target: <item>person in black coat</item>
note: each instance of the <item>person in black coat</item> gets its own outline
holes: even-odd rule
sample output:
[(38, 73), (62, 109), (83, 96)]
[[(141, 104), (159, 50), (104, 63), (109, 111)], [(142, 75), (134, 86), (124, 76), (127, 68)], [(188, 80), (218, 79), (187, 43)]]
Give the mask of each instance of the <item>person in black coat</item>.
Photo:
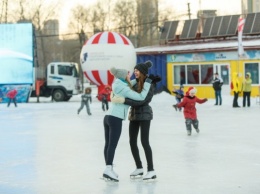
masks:
[[(156, 82), (162, 81), (161, 80), (160, 76), (148, 75), (148, 68), (151, 67), (147, 64), (152, 64), (149, 60), (148, 62), (137, 64), (134, 69), (134, 72), (136, 79), (132, 81), (133, 84), (132, 89), (138, 92), (142, 91), (144, 81), (148, 76), (152, 80), (152, 84), (150, 89), (144, 101), (137, 101), (127, 98), (122, 101), (126, 104), (131, 106), (128, 117), (130, 121), (129, 124), (129, 134), (131, 151), (135, 161), (136, 165), (136, 170), (131, 173), (129, 177), (134, 177), (138, 176), (143, 175), (143, 168), (139, 153), (139, 150), (137, 144), (138, 134), (140, 130), (141, 136), (141, 142), (144, 149), (145, 154), (147, 162), (147, 174), (143, 178), (143, 180), (154, 179), (156, 178), (156, 174), (154, 170), (153, 164), (153, 160), (152, 151), (149, 141), (149, 134), (151, 121), (153, 118), (153, 112), (151, 107), (149, 104), (153, 98), (154, 92), (156, 86)], [(120, 99), (119, 102), (112, 98), (111, 101), (115, 103), (119, 103)], [(114, 97), (119, 99), (122, 97)]]
[(215, 105), (222, 105), (222, 99), (221, 92), (221, 88), (223, 84), (223, 80), (219, 77), (218, 73), (215, 73), (215, 77), (212, 83), (213, 83), (213, 88), (215, 92), (215, 97), (216, 101)]

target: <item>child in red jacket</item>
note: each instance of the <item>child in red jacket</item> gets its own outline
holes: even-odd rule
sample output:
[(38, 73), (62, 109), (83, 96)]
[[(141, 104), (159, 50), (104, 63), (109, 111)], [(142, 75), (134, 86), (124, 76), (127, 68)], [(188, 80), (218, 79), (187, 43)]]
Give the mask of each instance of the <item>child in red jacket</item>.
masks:
[(195, 108), (196, 103), (202, 104), (203, 103), (207, 101), (207, 98), (201, 99), (196, 97), (195, 95), (197, 91), (195, 87), (189, 87), (188, 92), (187, 90), (186, 94), (183, 99), (179, 104), (174, 105), (174, 107), (175, 109), (183, 107), (184, 109), (183, 114), (184, 112), (185, 122), (188, 136), (189, 135), (191, 135), (191, 129), (192, 131), (191, 123), (195, 129), (198, 134), (199, 132), (199, 122), (197, 118), (196, 107)]
[(8, 91), (6, 95), (9, 99), (7, 107), (9, 107), (12, 100), (14, 103), (15, 107), (17, 107), (16, 99), (17, 91), (18, 90), (15, 89)]

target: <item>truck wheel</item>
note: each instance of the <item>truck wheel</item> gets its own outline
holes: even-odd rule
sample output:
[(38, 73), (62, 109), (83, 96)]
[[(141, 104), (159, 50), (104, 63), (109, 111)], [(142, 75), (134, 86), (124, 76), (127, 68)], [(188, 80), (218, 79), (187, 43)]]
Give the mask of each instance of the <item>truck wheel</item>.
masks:
[(54, 101), (58, 102), (63, 101), (64, 101), (64, 96), (65, 96), (63, 91), (59, 89), (57, 90), (55, 90), (52, 95)]

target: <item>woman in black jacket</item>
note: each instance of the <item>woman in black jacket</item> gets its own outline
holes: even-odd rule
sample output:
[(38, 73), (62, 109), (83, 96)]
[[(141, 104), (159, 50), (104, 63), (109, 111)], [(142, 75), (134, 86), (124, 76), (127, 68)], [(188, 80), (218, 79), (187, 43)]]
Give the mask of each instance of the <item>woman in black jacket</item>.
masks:
[[(139, 150), (137, 144), (138, 134), (140, 129), (141, 137), (141, 142), (144, 149), (145, 154), (147, 162), (147, 174), (143, 178), (143, 180), (154, 179), (156, 178), (156, 174), (153, 167), (153, 160), (152, 151), (151, 147), (149, 143), (149, 138), (150, 124), (153, 117), (153, 112), (151, 107), (149, 104), (154, 96), (155, 83), (161, 80), (161, 78), (157, 76), (150, 75), (149, 78), (153, 80), (149, 91), (144, 101), (136, 101), (127, 98), (122, 101), (126, 104), (131, 106), (129, 113), (129, 117), (128, 117), (130, 121), (129, 126), (129, 134), (131, 151), (135, 161), (137, 169), (129, 175), (132, 178), (143, 175), (143, 168), (139, 153)], [(152, 65), (151, 61), (147, 61), (147, 62), (135, 65), (134, 72), (136, 79), (132, 80), (133, 90), (138, 92), (142, 91), (144, 82), (148, 75), (148, 70)], [(117, 102), (115, 103), (121, 102), (112, 98), (111, 102)]]

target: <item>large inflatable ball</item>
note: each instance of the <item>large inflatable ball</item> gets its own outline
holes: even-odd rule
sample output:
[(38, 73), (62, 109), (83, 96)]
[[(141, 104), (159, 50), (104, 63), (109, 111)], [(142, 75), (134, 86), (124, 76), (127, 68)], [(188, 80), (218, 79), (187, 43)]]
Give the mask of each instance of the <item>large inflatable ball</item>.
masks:
[(111, 67), (119, 68), (128, 70), (131, 75), (133, 73), (133, 69), (136, 64), (136, 53), (134, 47), (129, 39), (123, 35), (118, 33), (112, 32), (101, 32), (94, 35), (83, 45), (80, 56), (81, 65), (85, 76), (87, 79), (98, 86), (98, 91), (103, 90), (104, 86), (112, 84), (114, 77), (109, 71)]

